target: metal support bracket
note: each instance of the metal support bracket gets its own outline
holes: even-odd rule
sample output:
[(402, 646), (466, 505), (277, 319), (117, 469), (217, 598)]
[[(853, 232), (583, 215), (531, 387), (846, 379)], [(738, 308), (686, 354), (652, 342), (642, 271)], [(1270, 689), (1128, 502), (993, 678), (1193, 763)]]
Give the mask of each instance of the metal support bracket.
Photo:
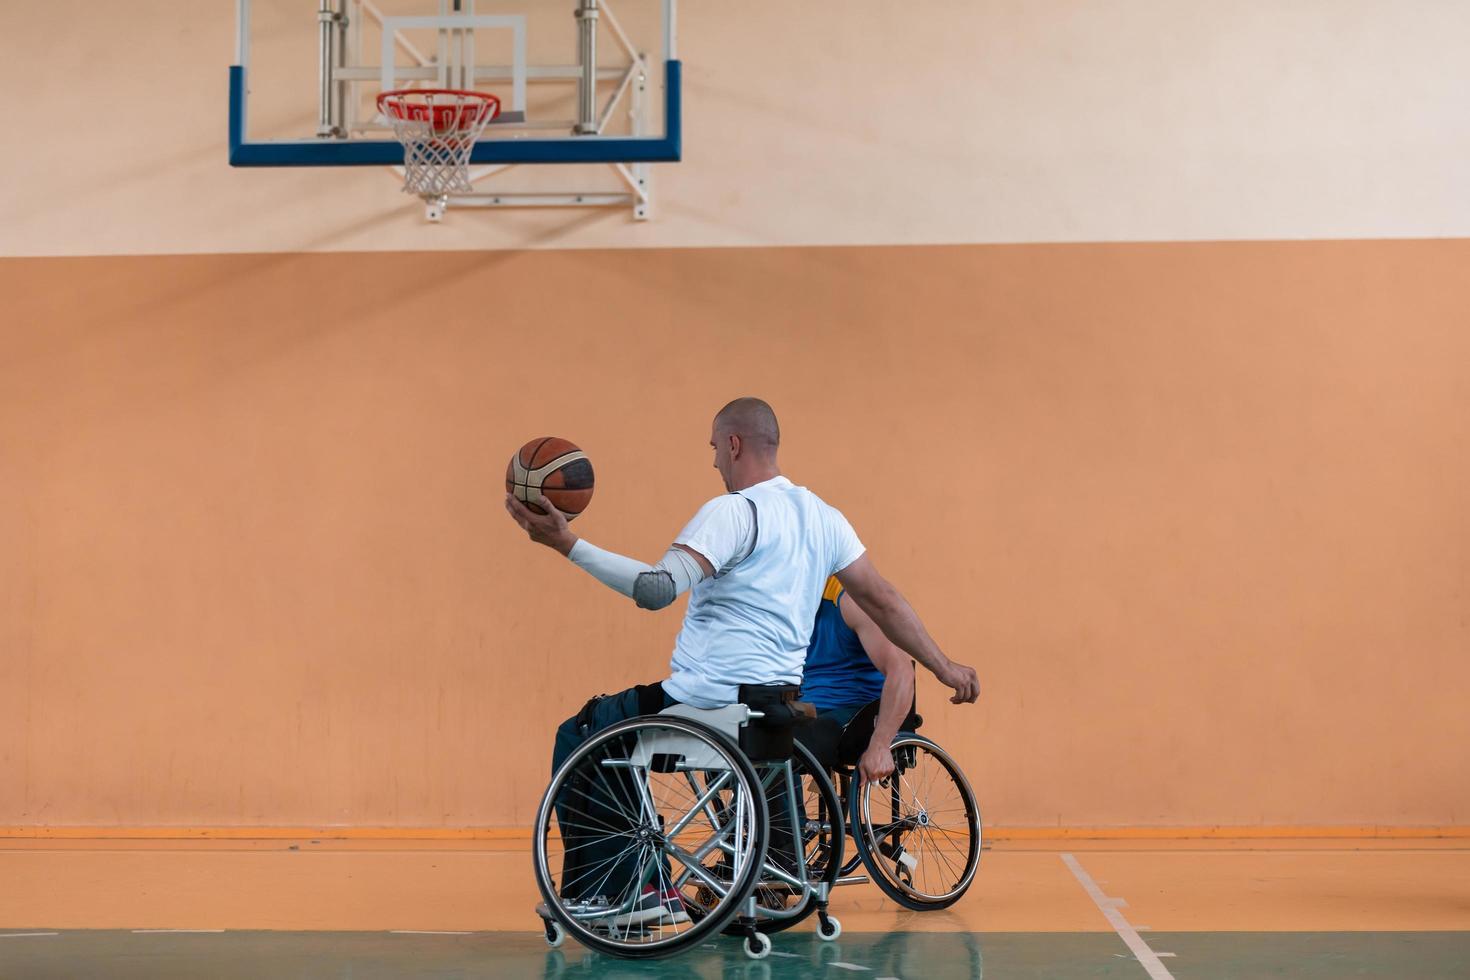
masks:
[[(396, 140), (370, 138), (381, 128), (381, 119), (360, 120), (356, 85), (377, 80), (380, 88), (428, 82), (447, 87), (475, 88), (478, 81), (512, 81), (512, 110), (500, 113), (505, 122), (531, 130), (556, 128), (574, 135), (557, 138), (491, 138), (478, 141), (470, 157), (472, 184), (521, 164), (607, 164), (624, 189), (532, 193), (482, 191), (424, 199), (426, 220), (440, 222), (450, 207), (628, 207), (636, 221), (651, 217), (651, 162), (677, 162), (682, 156), (682, 71), (677, 55), (674, 13), (676, 0), (664, 0), (664, 130), (662, 136), (648, 136), (649, 63), (618, 20), (612, 0), (576, 0), (573, 13), (578, 33), (578, 65), (524, 65), (524, 17), (475, 16), (473, 0), (454, 0), (452, 16), (441, 1), (439, 17), (387, 17), (373, 0), (316, 0), (320, 67), (319, 104), (315, 139), (249, 140), (245, 137), (250, 53), (248, 27), (251, 0), (238, 0), (237, 64), (230, 68), (228, 140), (230, 165), (241, 167), (387, 166), (402, 176), (403, 148)], [(577, 85), (577, 120), (527, 120), (519, 108), (527, 82)], [(512, 30), (515, 58), (511, 65), (481, 65), (474, 59), (474, 29)], [(362, 25), (377, 25), (383, 36), (377, 69), (362, 62)], [(598, 26), (606, 27), (606, 39), (629, 58), (626, 67), (597, 65)], [(438, 55), (418, 50), (404, 29), (440, 27)], [(627, 111), (628, 136), (604, 136), (615, 111)], [(598, 106), (598, 82), (607, 84), (602, 106)], [(397, 65), (399, 50), (409, 55), (409, 65)]]

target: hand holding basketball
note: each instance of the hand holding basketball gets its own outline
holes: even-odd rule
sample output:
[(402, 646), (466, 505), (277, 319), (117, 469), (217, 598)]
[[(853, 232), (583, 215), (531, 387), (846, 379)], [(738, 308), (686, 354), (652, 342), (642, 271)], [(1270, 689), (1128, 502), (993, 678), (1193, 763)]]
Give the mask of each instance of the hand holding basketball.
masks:
[(505, 505), (512, 518), (528, 534), (532, 541), (551, 547), (564, 555), (568, 554), (578, 539), (575, 533), (571, 532), (566, 517), (548, 500), (542, 499), (540, 506), (546, 509), (546, 513), (535, 513), (510, 493), (506, 493)]
[(506, 470), (506, 509), (532, 540), (567, 554), (578, 539), (567, 525), (591, 503), (595, 477), (590, 460), (574, 443), (557, 437), (544, 437), (527, 442), (511, 459)]

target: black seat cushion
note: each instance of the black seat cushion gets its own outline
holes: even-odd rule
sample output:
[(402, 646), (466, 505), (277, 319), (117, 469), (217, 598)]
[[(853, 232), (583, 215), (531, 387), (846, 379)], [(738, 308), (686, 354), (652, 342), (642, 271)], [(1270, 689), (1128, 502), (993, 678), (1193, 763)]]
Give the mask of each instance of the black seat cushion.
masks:
[(834, 770), (838, 764), (838, 748), (843, 735), (843, 726), (829, 716), (818, 715), (811, 723), (796, 732), (796, 737), (812, 754), (817, 761), (827, 770)]
[(762, 717), (753, 719), (741, 730), (740, 746), (751, 759), (757, 761), (785, 759), (791, 757), (794, 732), (808, 725), (816, 716), (815, 709), (809, 704), (796, 700), (799, 690), (798, 685), (742, 685), (738, 691), (740, 702), (753, 710), (761, 713)]

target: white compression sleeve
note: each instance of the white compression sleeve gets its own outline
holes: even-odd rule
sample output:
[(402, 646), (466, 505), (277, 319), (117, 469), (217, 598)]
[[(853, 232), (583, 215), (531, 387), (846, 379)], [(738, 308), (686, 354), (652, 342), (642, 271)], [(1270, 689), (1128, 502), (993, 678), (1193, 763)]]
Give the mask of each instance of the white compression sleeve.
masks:
[(599, 581), (626, 596), (631, 597), (639, 574), (653, 570), (650, 566), (640, 561), (601, 549), (580, 537), (568, 554), (570, 560)]
[(680, 548), (671, 547), (660, 562), (653, 566), (599, 548), (580, 538), (567, 557), (607, 586), (634, 599), (641, 608), (662, 609), (703, 579), (704, 573), (694, 558)]

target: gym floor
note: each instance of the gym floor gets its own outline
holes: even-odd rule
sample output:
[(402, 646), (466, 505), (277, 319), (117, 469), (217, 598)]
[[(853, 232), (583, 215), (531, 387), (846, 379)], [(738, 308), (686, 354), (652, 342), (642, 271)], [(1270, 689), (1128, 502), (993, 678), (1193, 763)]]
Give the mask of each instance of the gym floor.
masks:
[(901, 978), (1050, 977), (1254, 978), (1275, 977), (1470, 978), (1470, 841), (1460, 837), (1392, 840), (1002, 840), (990, 847), (971, 892), (952, 910), (921, 915), (898, 909), (869, 884), (841, 888), (832, 903), (844, 932), (834, 943), (820, 942), (809, 924), (779, 936), (768, 960), (750, 961), (731, 939), (670, 959), (630, 964), (568, 945), (548, 950), (532, 912), (536, 899), (524, 841), (242, 840), (0, 840), (0, 979), (64, 978), (427, 977), (844, 977)]

